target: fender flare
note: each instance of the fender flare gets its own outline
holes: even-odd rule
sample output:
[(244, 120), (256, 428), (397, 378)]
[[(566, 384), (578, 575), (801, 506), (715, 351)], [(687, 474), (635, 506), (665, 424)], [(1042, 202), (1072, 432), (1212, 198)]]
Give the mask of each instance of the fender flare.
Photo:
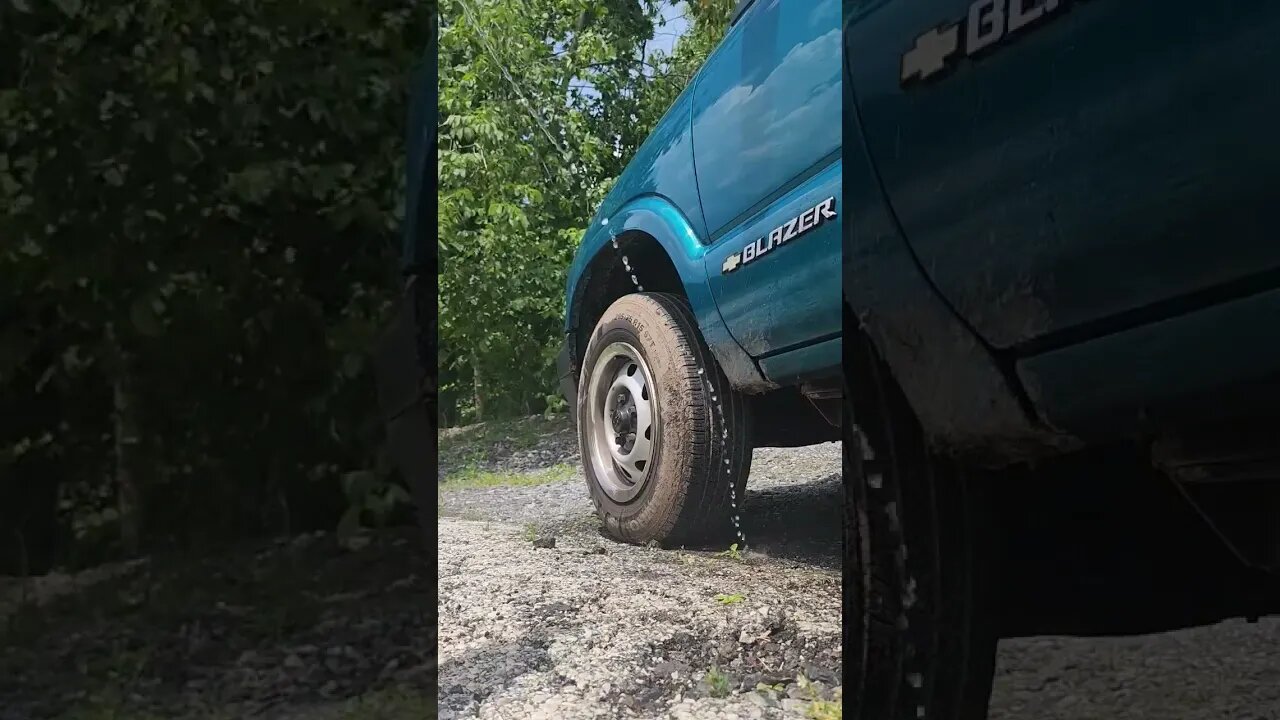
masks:
[(588, 266), (603, 252), (614, 252), (610, 245), (612, 238), (632, 233), (641, 233), (655, 240), (670, 259), (678, 274), (704, 340), (732, 385), (740, 391), (760, 393), (777, 387), (765, 378), (752, 358), (731, 335), (721, 316), (708, 286), (704, 257), (707, 249), (684, 214), (666, 198), (656, 195), (646, 195), (632, 200), (607, 216), (596, 215), (586, 232), (569, 270), (566, 291), (565, 334), (572, 339), (579, 325), (578, 312), (587, 283), (583, 282)]

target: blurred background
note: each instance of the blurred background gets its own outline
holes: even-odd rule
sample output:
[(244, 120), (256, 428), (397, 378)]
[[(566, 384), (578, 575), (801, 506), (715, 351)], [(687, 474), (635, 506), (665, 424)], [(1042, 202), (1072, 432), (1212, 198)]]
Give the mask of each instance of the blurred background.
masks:
[(412, 0), (0, 0), (0, 574), (40, 573), (55, 565), (76, 567), (162, 548), (192, 548), (222, 540), (367, 522), (401, 498), (380, 458), (381, 430), (367, 355), (402, 284), (396, 274), (404, 190), (405, 122), (411, 73), (426, 49), (435, 10)]

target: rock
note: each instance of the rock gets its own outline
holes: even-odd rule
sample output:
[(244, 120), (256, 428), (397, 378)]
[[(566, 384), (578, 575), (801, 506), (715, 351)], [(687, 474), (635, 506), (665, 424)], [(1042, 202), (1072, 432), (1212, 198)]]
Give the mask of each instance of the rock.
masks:
[(804, 716), (808, 707), (808, 703), (804, 701), (792, 698), (782, 700), (781, 705), (784, 712), (800, 716)]
[(294, 670), (304, 667), (304, 662), (297, 654), (289, 654), (283, 662), (283, 667)]
[(533, 542), (533, 546), (536, 548), (548, 549), (556, 547), (556, 538), (553, 536), (543, 536), (536, 538)]

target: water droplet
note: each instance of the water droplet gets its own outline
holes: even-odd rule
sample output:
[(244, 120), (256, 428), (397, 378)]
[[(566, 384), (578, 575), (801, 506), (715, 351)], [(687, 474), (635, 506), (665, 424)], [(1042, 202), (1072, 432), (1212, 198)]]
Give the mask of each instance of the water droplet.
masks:
[(639, 292), (644, 292), (644, 289), (642, 285), (637, 285), (637, 288)]
[(601, 223), (603, 226), (607, 226), (609, 223), (608, 219), (606, 218), (604, 219), (603, 219)]
[(703, 369), (701, 368), (699, 368), (698, 373), (700, 375), (704, 374), (703, 373)]

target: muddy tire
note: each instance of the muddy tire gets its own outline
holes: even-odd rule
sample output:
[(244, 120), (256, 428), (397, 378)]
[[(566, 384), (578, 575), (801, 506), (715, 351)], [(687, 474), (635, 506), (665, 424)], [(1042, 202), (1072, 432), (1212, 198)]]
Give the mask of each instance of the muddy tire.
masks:
[(592, 333), (585, 352), (579, 383), (577, 415), (579, 440), (588, 490), (607, 533), (623, 542), (689, 546), (722, 541), (734, 536), (734, 506), (741, 507), (751, 458), (746, 402), (730, 385), (703, 342), (687, 303), (676, 295), (641, 292), (618, 299), (605, 311)]
[(990, 525), (983, 516), (990, 503), (982, 496), (985, 486), (929, 453), (921, 429), (898, 387), (868, 344), (849, 337), (846, 353), (847, 407), (844, 469), (846, 488), (845, 628), (853, 688), (844, 694), (853, 704), (853, 718), (869, 720), (914, 720), (921, 717), (954, 720), (985, 720), (994, 670), (997, 635), (988, 591), (992, 586)]

